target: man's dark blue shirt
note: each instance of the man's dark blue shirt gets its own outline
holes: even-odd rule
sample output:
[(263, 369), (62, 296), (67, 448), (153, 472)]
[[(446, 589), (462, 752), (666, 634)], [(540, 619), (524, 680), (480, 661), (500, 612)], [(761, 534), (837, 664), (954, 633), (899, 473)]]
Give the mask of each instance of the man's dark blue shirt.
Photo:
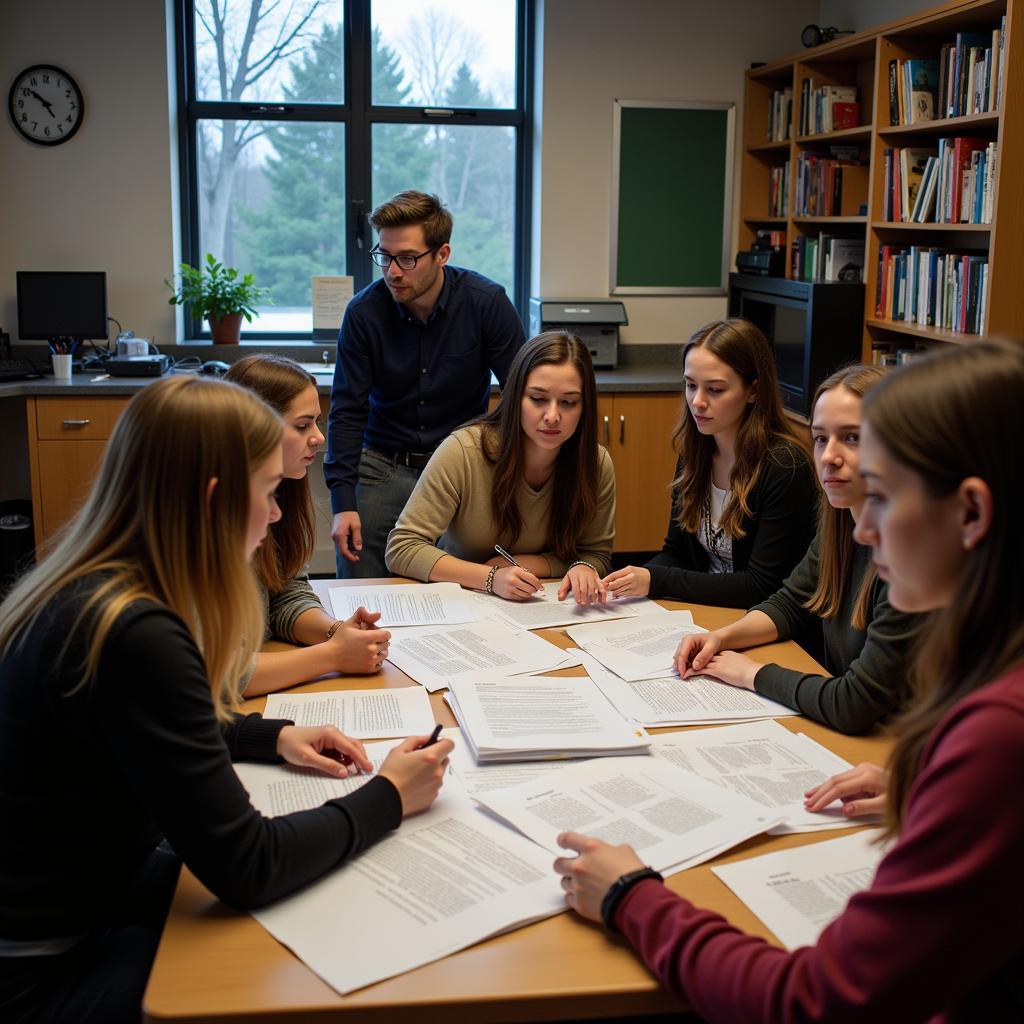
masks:
[(445, 265), (442, 292), (426, 323), (421, 323), (392, 298), (383, 280), (378, 280), (357, 294), (349, 303), (340, 330), (328, 428), (328, 451), (324, 467), (333, 513), (357, 510), (356, 493), (359, 460), (363, 446), (389, 452), (430, 452), (453, 430), (486, 409), (492, 371), (502, 386), (512, 359), (525, 340), (521, 321), (501, 286), (472, 271)]

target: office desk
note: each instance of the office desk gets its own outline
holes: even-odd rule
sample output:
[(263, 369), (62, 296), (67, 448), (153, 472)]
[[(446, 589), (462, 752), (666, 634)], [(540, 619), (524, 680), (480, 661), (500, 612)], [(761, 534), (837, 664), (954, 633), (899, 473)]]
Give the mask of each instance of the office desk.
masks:
[[(248, 915), (225, 907), (185, 869), (175, 896), (144, 1001), (146, 1019), (197, 1024), (287, 1021), (291, 1024), (407, 1021), (416, 1018), (449, 1022), (514, 1021), (641, 1015), (681, 1009), (678, 1003), (661, 989), (626, 944), (569, 912), (481, 943), (452, 956), (341, 997)], [(667, 884), (699, 905), (717, 911), (744, 930), (777, 941), (705, 864), (669, 878)], [(779, 719), (783, 727), (806, 733), (851, 762), (884, 760), (889, 744), (877, 731), (868, 737), (846, 737), (801, 717)], [(711, 862), (716, 864), (848, 834), (850, 829), (779, 837), (758, 836)], [(330, 678), (297, 687), (297, 691), (406, 686), (412, 681), (388, 663), (377, 677)], [(769, 644), (750, 652), (753, 658), (811, 671), (822, 669), (794, 643)], [(736, 620), (743, 612), (689, 604), (696, 623), (712, 629)], [(439, 692), (430, 696), (436, 719), (446, 725), (456, 724)], [(572, 644), (560, 630), (542, 630), (540, 634), (563, 648)], [(351, 924), (351, 943), (359, 943), (358, 921)], [(258, 711), (265, 701), (261, 698), (248, 703)]]

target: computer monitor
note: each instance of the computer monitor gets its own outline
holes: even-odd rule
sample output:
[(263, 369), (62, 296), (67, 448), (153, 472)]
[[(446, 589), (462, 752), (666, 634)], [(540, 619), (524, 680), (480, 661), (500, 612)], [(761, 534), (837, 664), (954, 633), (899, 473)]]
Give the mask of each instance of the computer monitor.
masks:
[(71, 337), (79, 340), (108, 338), (106, 283), (106, 272), (38, 272), (18, 271), (17, 276), (18, 331), (21, 340), (48, 340), (59, 337)]

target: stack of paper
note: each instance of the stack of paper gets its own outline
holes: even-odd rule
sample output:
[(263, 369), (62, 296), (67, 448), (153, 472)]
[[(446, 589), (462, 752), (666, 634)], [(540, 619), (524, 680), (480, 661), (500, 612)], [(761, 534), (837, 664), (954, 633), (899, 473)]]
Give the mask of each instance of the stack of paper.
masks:
[(572, 830), (616, 844), (629, 843), (645, 862), (666, 873), (693, 866), (779, 823), (781, 817), (746, 797), (725, 790), (685, 770), (650, 757), (589, 760), (550, 777), (512, 788), (476, 794), (476, 799), (550, 852), (565, 855), (556, 840), (559, 832)]
[(387, 660), (432, 692), (448, 687), (458, 680), (478, 678), (482, 675), (490, 678), (543, 672), (579, 665), (579, 659), (543, 639), (523, 630), (513, 629), (502, 623), (485, 621), (460, 625), (414, 627), (393, 630)]
[(377, 739), (430, 733), (434, 727), (434, 717), (427, 694), (418, 686), (369, 690), (271, 694), (267, 698), (264, 714), (267, 718), (289, 719), (299, 726), (333, 725), (345, 734), (358, 739)]
[(485, 681), (463, 680), (453, 683), (447, 697), (477, 762), (542, 760), (551, 758), (584, 757), (648, 752), (650, 739), (643, 729), (626, 722), (608, 703), (587, 678), (511, 678)]
[(703, 627), (695, 626), (689, 611), (672, 611), (654, 615), (645, 615), (622, 621), (590, 623), (568, 627), (567, 633), (584, 650), (607, 668), (623, 679), (632, 680), (660, 678), (672, 674), (676, 649), (684, 635), (707, 632)]
[(534, 629), (560, 627), (591, 621), (607, 621), (649, 614), (661, 614), (665, 611), (657, 603), (646, 598), (621, 599), (593, 605), (581, 605), (576, 603), (571, 594), (561, 602), (556, 595), (562, 583), (551, 582), (543, 585), (543, 591), (525, 602), (507, 601), (497, 596), (478, 593), (472, 594), (473, 606), (482, 617), (508, 624), (521, 629)]
[(382, 612), (377, 625), (382, 628), (439, 624), (453, 624), (477, 621), (479, 616), (471, 606), (466, 593), (455, 583), (435, 583), (431, 584), (361, 586), (332, 586), (328, 591), (334, 614), (340, 619), (349, 619), (360, 606), (371, 612)]
[(628, 681), (609, 671), (586, 652), (576, 652), (588, 673), (607, 698), (623, 716), (650, 727), (660, 727), (744, 721), (798, 715), (796, 711), (743, 688), (733, 687), (709, 676), (693, 676), (684, 680), (674, 673), (663, 678)]

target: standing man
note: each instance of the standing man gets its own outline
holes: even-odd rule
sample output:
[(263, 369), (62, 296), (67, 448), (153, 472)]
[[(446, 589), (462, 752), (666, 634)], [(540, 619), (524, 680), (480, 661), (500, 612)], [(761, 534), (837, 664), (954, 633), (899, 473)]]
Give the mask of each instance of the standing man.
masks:
[(436, 196), (406, 190), (374, 209), (369, 219), (379, 238), (371, 254), (384, 276), (357, 294), (349, 303), (341, 326), (330, 410), (325, 475), (330, 492), (339, 578), (387, 577), (384, 555), (386, 539), (433, 450), (455, 428), (486, 410), (492, 370), (502, 386), (512, 359), (525, 340), (521, 322), (502, 287), (474, 271), (448, 266), (452, 217)]

